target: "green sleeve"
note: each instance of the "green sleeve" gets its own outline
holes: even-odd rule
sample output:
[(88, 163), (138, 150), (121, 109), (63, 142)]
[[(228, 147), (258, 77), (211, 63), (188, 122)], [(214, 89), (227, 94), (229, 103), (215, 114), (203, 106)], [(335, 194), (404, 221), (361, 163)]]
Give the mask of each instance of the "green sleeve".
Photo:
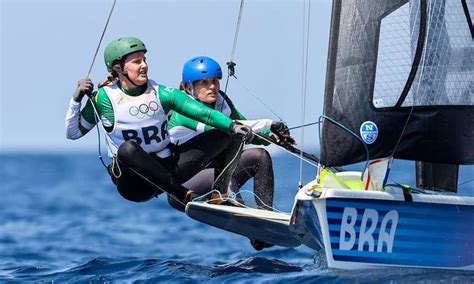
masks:
[[(168, 125), (168, 129), (172, 129), (174, 127), (179, 126), (183, 126), (190, 129), (194, 131), (197, 131), (198, 124), (199, 122), (190, 118), (187, 117), (179, 113), (175, 112), (173, 112), (169, 121)], [(204, 131), (208, 131), (209, 130), (214, 128), (208, 125), (204, 125)]]
[(226, 132), (230, 132), (232, 120), (222, 113), (214, 110), (190, 98), (184, 93), (178, 90), (160, 85), (158, 95), (165, 112), (167, 113), (172, 110), (187, 117)]
[[(94, 103), (98, 113), (100, 117), (106, 118), (106, 121), (104, 121), (104, 127), (107, 131), (111, 131), (113, 128), (114, 118), (114, 114), (112, 105), (110, 101), (103, 88), (100, 88), (97, 94), (94, 98)], [(85, 107), (81, 111), (81, 115), (84, 119), (84, 120), (93, 125), (97, 124), (96, 123), (96, 119), (94, 114), (94, 110), (92, 104), (90, 100), (87, 100)], [(81, 124), (79, 125), (80, 131), (84, 135), (91, 130), (87, 128)]]
[(173, 112), (170, 119), (168, 124), (168, 128), (170, 129), (177, 126), (183, 126), (192, 130), (196, 131), (197, 129), (198, 122), (176, 112)]

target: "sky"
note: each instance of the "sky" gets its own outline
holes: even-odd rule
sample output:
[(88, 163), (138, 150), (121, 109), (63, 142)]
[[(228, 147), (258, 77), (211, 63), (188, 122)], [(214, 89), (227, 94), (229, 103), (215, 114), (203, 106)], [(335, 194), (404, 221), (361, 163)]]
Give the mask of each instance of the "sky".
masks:
[[(64, 120), (69, 101), (79, 79), (85, 77), (89, 69), (112, 4), (114, 0), (0, 0), (1, 24), (0, 63), (0, 152), (84, 152), (97, 153), (98, 140), (96, 130), (92, 131), (78, 141), (66, 140)], [(268, 118), (276, 120), (282, 118), (290, 127), (302, 124), (303, 48), (303, 14), (304, 0), (245, 0), (234, 60), (237, 64), (236, 75), (240, 81), (230, 79), (228, 93), (240, 111), (249, 119)], [(224, 69), (231, 56), (240, 0), (117, 0), (116, 5), (92, 70), (90, 77), (96, 84), (105, 79), (107, 73), (103, 59), (103, 50), (110, 41), (125, 36), (134, 36), (143, 40), (148, 48), (149, 77), (161, 84), (177, 87), (180, 80), (182, 67), (185, 61), (195, 56), (204, 55), (215, 58)], [(331, 8), (331, 0), (312, 0), (310, 12), (307, 94), (304, 115), (304, 123), (316, 122), (322, 111)], [(303, 150), (313, 149), (318, 146), (317, 127), (307, 127), (302, 142), (300, 130), (291, 132)], [(472, 175), (472, 167), (461, 167), (467, 178)], [(266, 147), (272, 153), (278, 152), (278, 146)], [(104, 141), (102, 136), (102, 154), (106, 153)], [(240, 84), (245, 84), (259, 100)]]
[[(1, 36), (0, 151), (56, 152), (97, 151), (97, 131), (91, 132), (80, 140), (72, 141), (65, 138), (64, 116), (78, 80), (87, 74), (113, 1), (97, 0), (1, 0)], [(229, 95), (242, 113), (251, 119), (266, 118), (278, 120), (273, 111), (291, 127), (302, 124), (303, 46), (303, 0), (245, 0), (234, 60), (237, 64), (236, 75), (240, 80), (231, 79), (228, 88)], [(134, 36), (143, 40), (148, 49), (149, 77), (161, 84), (177, 87), (180, 80), (182, 66), (186, 60), (198, 55), (214, 57), (226, 71), (225, 63), (230, 59), (241, 0), (151, 1), (118, 0), (114, 10), (90, 76), (96, 84), (104, 79), (107, 74), (103, 59), (103, 50), (110, 41), (125, 36)], [(322, 111), (331, 7), (331, 0), (312, 0), (310, 13), (307, 94), (304, 121), (308, 123), (316, 121)], [(317, 127), (306, 128), (304, 145), (311, 147), (317, 144)], [(292, 133), (303, 146), (299, 130)], [(267, 107), (254, 98), (252, 93), (256, 95)], [(247, 86), (252, 92), (247, 91), (240, 83)]]

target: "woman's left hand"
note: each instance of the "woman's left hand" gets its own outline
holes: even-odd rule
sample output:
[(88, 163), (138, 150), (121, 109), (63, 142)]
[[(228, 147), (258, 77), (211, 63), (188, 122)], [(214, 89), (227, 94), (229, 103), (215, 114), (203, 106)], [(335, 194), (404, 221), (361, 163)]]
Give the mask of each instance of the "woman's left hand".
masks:
[(292, 136), (291, 137), (289, 129), (287, 126), (284, 122), (280, 121), (273, 121), (270, 129), (278, 138), (278, 142), (288, 143), (292, 145), (296, 145), (296, 142)]

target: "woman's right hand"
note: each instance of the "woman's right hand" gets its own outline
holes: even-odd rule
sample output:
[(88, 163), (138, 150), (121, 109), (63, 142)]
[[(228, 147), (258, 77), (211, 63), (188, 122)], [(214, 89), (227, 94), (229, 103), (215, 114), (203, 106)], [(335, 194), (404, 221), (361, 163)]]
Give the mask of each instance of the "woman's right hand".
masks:
[(80, 79), (77, 84), (77, 88), (74, 93), (73, 96), (74, 101), (78, 102), (82, 102), (81, 101), (85, 94), (86, 95), (90, 95), (94, 88), (94, 85), (90, 78), (82, 78), (84, 79)]
[(235, 122), (232, 122), (231, 126), (231, 130), (233, 134), (236, 134), (242, 136), (242, 140), (245, 142), (249, 143), (253, 138), (253, 134), (252, 130), (249, 126), (245, 125), (242, 125)]

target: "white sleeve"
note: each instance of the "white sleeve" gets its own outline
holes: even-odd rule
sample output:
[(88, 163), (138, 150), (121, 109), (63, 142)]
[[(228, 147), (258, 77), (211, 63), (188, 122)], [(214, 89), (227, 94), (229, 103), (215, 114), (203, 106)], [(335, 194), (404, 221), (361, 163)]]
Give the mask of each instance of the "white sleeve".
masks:
[(258, 132), (271, 128), (271, 125), (273, 121), (269, 119), (261, 119), (257, 120), (239, 120), (239, 122), (252, 128), (253, 131)]
[(80, 131), (79, 126), (81, 118), (81, 114), (80, 110), (81, 106), (81, 103), (75, 101), (71, 98), (65, 119), (66, 135), (67, 138), (73, 140), (77, 139), (83, 136), (82, 132)]

